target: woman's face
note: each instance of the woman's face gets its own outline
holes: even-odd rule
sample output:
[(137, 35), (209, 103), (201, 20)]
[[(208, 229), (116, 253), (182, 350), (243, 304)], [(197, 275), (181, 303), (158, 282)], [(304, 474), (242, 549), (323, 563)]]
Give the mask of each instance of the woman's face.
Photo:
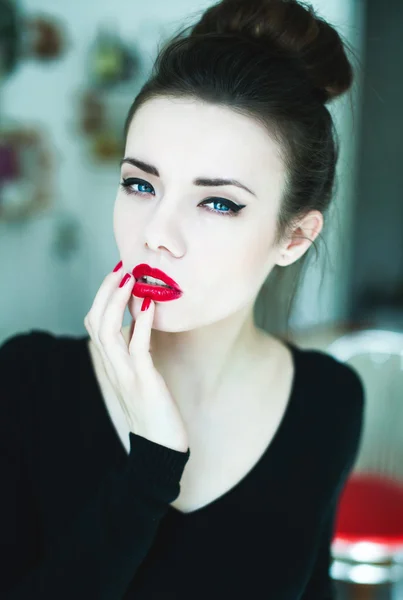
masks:
[[(126, 179), (127, 187), (119, 186), (114, 211), (114, 234), (124, 269), (129, 272), (140, 262), (162, 270), (177, 282), (184, 294), (177, 300), (156, 303), (154, 329), (173, 332), (186, 331), (224, 319), (254, 301), (263, 283), (276, 262), (279, 250), (273, 246), (276, 221), (285, 181), (285, 170), (276, 145), (264, 129), (252, 120), (229, 109), (192, 100), (161, 98), (146, 102), (135, 114), (128, 132), (124, 159), (141, 161), (153, 167), (152, 172), (124, 161), (121, 168), (121, 182)], [(234, 185), (196, 184), (197, 179), (234, 179), (247, 187), (250, 191)], [(133, 318), (137, 317), (143, 299), (132, 296), (128, 308)]]

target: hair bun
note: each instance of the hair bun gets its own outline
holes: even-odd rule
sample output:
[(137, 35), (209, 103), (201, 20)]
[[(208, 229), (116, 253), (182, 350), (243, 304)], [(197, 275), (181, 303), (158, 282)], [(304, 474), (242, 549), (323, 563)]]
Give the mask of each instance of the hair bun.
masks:
[(345, 93), (351, 86), (353, 78), (353, 71), (346, 54), (344, 45), (338, 32), (328, 23), (317, 15), (312, 6), (293, 0), (224, 0), (209, 8), (192, 30), (192, 34), (221, 33), (240, 33), (256, 40), (270, 42), (300, 60), (315, 89), (319, 94), (323, 102), (327, 102)]

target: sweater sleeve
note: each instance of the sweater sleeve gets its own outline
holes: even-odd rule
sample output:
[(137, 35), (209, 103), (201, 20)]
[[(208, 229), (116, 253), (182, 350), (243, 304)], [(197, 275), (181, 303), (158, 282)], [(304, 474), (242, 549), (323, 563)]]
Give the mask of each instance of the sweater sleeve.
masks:
[[(343, 431), (338, 435), (334, 436), (334, 442), (335, 452), (340, 452), (341, 459), (339, 475), (335, 483), (330, 502), (324, 511), (324, 521), (322, 527), (313, 568), (303, 594), (300, 600), (336, 600), (337, 596), (335, 583), (331, 577), (330, 573), (332, 562), (332, 545), (336, 530), (336, 519), (341, 496), (357, 457), (362, 434), (365, 399), (364, 386), (358, 374), (354, 369), (347, 367), (346, 374), (348, 378), (339, 393), (343, 393), (347, 404), (342, 422), (346, 424)], [(342, 441), (342, 446), (337, 446), (337, 439)]]
[(333, 536), (335, 513), (335, 509), (333, 508), (326, 520), (323, 528), (315, 561), (313, 570), (311, 574), (307, 585), (300, 600), (336, 600), (336, 591), (335, 584), (330, 575), (330, 571), (332, 559), (331, 554), (331, 547)]
[(43, 547), (39, 515), (30, 483), (32, 474), (28, 472), (23, 450), (29, 424), (23, 420), (25, 399), (20, 396), (30, 391), (25, 378), (24, 389), (16, 383), (21, 370), (22, 345), (28, 336), (15, 336), (0, 347), (0, 465), (2, 488), (0, 496), (0, 546), (2, 558), (0, 562), (0, 595), (3, 600), (68, 599), (118, 600), (122, 598), (135, 573), (151, 547), (161, 520), (171, 503), (179, 494), (181, 477), (190, 454), (171, 449), (130, 432), (130, 453), (123, 469), (108, 472), (69, 527), (51, 547)]

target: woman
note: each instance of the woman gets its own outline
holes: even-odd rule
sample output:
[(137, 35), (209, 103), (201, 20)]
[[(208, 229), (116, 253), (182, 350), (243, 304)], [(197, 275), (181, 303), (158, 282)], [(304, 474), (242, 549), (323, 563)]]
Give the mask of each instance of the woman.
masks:
[[(364, 398), (362, 382), (355, 371), (322, 352), (301, 349), (255, 327), (252, 308), (261, 287), (274, 267), (287, 267), (302, 257), (320, 233), (331, 200), (337, 156), (332, 120), (326, 104), (350, 88), (353, 73), (336, 30), (296, 1), (225, 0), (207, 10), (188, 36), (179, 33), (160, 52), (151, 77), (133, 103), (126, 121), (126, 141), (114, 214), (114, 231), (121, 260), (102, 283), (84, 322), (90, 337), (55, 336), (38, 330), (10, 338), (0, 349), (2, 381), (2, 541), (6, 551), (1, 566), (2, 599), (126, 599), (271, 598), (277, 600), (323, 600), (335, 597), (329, 573), (331, 544), (338, 500), (356, 456), (361, 430)], [(126, 306), (132, 317), (132, 325), (121, 327)]]

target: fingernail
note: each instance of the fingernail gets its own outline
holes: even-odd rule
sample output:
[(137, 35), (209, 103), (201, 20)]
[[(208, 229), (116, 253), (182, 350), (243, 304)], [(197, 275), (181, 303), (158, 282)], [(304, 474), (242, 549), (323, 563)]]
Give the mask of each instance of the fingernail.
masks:
[(142, 304), (141, 311), (147, 311), (151, 303), (151, 299), (149, 297), (145, 297)]
[(122, 279), (119, 285), (119, 288), (122, 288), (127, 282), (130, 279), (131, 275), (127, 273), (126, 273)]
[(113, 272), (116, 272), (120, 270), (122, 266), (122, 261), (120, 261), (115, 267), (113, 270)]

